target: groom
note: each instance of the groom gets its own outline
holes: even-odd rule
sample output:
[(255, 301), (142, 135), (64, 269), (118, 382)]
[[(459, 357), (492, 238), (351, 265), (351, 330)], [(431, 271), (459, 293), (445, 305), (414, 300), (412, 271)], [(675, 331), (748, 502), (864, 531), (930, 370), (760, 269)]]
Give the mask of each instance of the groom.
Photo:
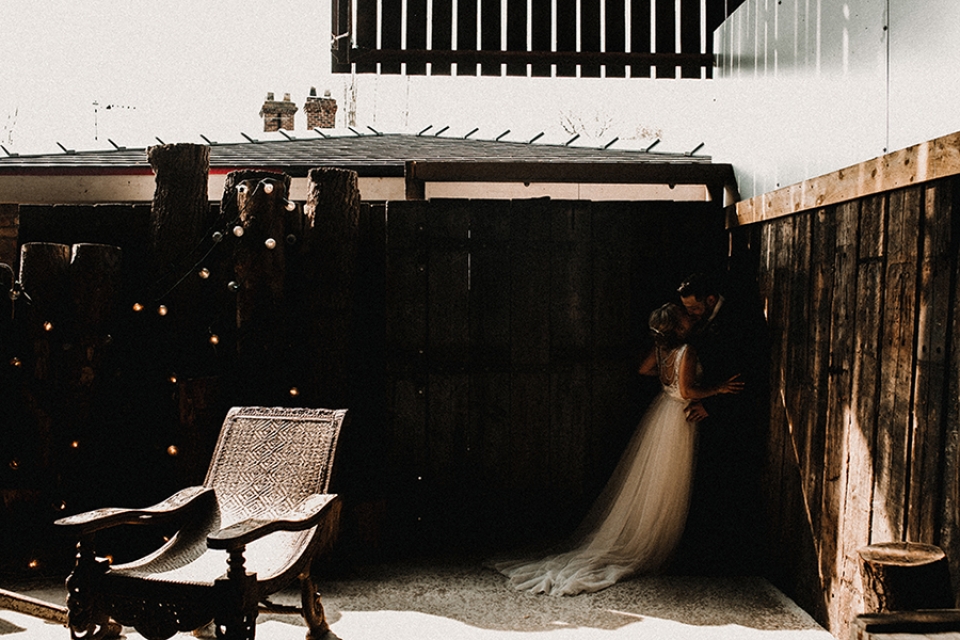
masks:
[(705, 386), (720, 384), (736, 374), (746, 384), (743, 393), (714, 396), (688, 406), (688, 418), (699, 424), (698, 458), (686, 538), (680, 552), (691, 554), (691, 567), (715, 573), (755, 573), (762, 561), (760, 524), (763, 520), (759, 495), (760, 456), (763, 445), (758, 401), (766, 384), (760, 347), (765, 333), (762, 322), (751, 316), (744, 301), (723, 294), (716, 279), (698, 272), (684, 280), (678, 289), (680, 300), (688, 313), (696, 322), (690, 341), (696, 348)]

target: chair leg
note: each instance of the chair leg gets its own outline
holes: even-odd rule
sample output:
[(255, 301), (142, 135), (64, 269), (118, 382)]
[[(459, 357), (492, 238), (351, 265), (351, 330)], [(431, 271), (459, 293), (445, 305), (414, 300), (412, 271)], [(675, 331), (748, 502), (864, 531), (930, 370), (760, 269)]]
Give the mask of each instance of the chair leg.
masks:
[(77, 546), (76, 565), (66, 581), (68, 621), (71, 637), (75, 640), (98, 640), (104, 638), (119, 637), (123, 627), (109, 619), (108, 615), (100, 603), (100, 583), (110, 564), (106, 559), (98, 559), (95, 554), (93, 536), (83, 536)]
[(217, 638), (221, 640), (254, 640), (258, 613), (256, 574), (246, 572), (244, 568), (243, 547), (229, 550), (227, 577), (216, 580), (215, 584), (221, 593), (221, 608), (215, 617), (215, 629)]
[(320, 595), (310, 574), (309, 567), (300, 576), (302, 614), (309, 629), (305, 640), (319, 640), (330, 631), (325, 615)]

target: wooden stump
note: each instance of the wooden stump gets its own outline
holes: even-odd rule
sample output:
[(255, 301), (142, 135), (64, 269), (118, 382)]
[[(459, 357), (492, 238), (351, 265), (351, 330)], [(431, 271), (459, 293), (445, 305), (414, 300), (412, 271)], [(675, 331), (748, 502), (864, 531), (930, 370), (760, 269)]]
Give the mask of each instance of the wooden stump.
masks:
[(950, 583), (949, 567), (945, 553), (939, 547), (920, 543), (895, 542), (869, 545), (859, 549), (864, 590), (865, 612), (878, 613), (924, 609), (945, 609), (954, 607), (954, 599)]

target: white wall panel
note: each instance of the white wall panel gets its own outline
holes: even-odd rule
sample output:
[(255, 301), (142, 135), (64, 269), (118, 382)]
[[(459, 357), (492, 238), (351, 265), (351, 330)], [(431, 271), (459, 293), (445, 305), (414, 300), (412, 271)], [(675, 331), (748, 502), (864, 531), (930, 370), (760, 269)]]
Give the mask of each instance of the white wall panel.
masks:
[(734, 164), (743, 198), (751, 197), (855, 164), (892, 151), (960, 130), (960, 1), (947, 0), (748, 0), (715, 33), (719, 135), (714, 160)]

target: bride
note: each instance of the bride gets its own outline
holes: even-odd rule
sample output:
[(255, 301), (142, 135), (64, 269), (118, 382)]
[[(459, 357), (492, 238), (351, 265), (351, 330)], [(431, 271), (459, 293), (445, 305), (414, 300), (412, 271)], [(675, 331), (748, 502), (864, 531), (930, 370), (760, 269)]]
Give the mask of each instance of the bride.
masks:
[(713, 388), (697, 386), (699, 367), (694, 347), (684, 342), (694, 323), (680, 306), (668, 302), (650, 315), (649, 324), (656, 345), (640, 366), (641, 375), (659, 375), (662, 390), (647, 409), (610, 479), (584, 520), (574, 534), (572, 550), (534, 561), (497, 562), (493, 567), (505, 575), (516, 589), (552, 595), (570, 595), (601, 590), (632, 574), (657, 571), (668, 559), (683, 532), (688, 509), (696, 445), (696, 427), (686, 417), (685, 408), (690, 401), (720, 394), (738, 393), (744, 386), (735, 376)]

